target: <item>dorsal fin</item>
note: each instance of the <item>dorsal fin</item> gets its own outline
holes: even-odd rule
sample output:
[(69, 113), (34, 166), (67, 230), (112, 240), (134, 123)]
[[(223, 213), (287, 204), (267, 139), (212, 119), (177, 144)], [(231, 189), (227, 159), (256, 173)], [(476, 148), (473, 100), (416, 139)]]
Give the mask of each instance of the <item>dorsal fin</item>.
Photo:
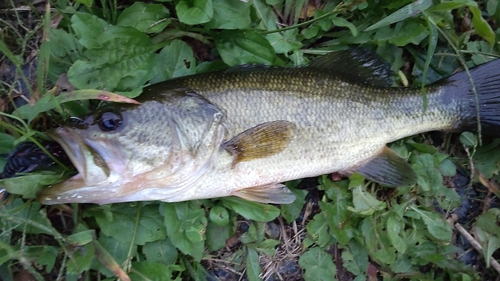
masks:
[(230, 67), (224, 70), (226, 72), (251, 72), (257, 70), (267, 70), (275, 68), (281, 68), (281, 67), (265, 65), (261, 64), (242, 64), (244, 65), (239, 65)]
[(372, 86), (381, 87), (391, 87), (393, 83), (393, 73), (390, 65), (376, 54), (371, 51), (364, 49), (353, 48), (343, 51), (330, 53), (319, 58), (310, 63), (307, 67), (310, 68), (320, 69), (333, 75), (337, 75), (351, 82), (360, 83)]

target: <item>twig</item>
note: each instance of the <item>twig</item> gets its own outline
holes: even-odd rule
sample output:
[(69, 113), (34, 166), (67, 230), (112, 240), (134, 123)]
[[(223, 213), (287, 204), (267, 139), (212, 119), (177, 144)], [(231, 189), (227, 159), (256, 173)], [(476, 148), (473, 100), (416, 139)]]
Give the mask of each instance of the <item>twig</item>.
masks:
[[(455, 227), (467, 240), (478, 252), (483, 253), (482, 247), (479, 242), (476, 241), (472, 235), (465, 230), (459, 223), (455, 223)], [(490, 263), (493, 268), (499, 273), (500, 273), (500, 264), (492, 257), (490, 257)]]
[(278, 219), (280, 223), (282, 238), (283, 236), (283, 241), (285, 245), (287, 252), (288, 253), (291, 248), (290, 242), (288, 236), (286, 232), (285, 226), (281, 217), (281, 215)]

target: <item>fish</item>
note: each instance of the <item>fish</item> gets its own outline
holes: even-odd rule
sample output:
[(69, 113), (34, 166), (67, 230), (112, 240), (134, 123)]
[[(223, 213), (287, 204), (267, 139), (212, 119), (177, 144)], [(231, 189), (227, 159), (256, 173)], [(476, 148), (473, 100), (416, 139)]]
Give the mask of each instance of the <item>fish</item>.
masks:
[(65, 125), (46, 133), (61, 145), (78, 172), (75, 176), (42, 190), (37, 198), (42, 204), (87, 203), (103, 204), (136, 201), (157, 201), (173, 202), (232, 196), (263, 203), (290, 204), (295, 198), (282, 182), (337, 172), (345, 174), (359, 173), (369, 180), (388, 187), (411, 186), (416, 184), (416, 174), (406, 160), (389, 148), (386, 144), (409, 136), (428, 131), (475, 132), (481, 130), (482, 134), (500, 135), (500, 60), (491, 61), (465, 72), (459, 72), (427, 86), (425, 100), (421, 88), (395, 87), (389, 63), (362, 48), (326, 54), (303, 67), (283, 67), (256, 65), (237, 66), (230, 69), (175, 78), (145, 87), (137, 100), (139, 104), (108, 104), (84, 116), (71, 118)]

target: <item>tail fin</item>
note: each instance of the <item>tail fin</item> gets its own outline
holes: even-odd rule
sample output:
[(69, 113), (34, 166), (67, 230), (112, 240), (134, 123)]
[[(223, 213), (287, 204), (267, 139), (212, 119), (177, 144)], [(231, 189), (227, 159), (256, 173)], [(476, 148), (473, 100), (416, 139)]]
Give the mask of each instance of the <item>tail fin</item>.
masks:
[[(456, 74), (448, 78), (446, 82), (451, 82), (454, 86), (456, 92), (457, 86), (465, 97), (463, 112), (463, 119), (458, 126), (461, 130), (466, 131), (478, 132), (478, 121), (480, 122), (481, 134), (493, 136), (500, 136), (500, 58), (478, 66), (470, 70), (470, 76), (465, 71)], [(470, 77), (477, 92), (474, 93), (473, 88)]]

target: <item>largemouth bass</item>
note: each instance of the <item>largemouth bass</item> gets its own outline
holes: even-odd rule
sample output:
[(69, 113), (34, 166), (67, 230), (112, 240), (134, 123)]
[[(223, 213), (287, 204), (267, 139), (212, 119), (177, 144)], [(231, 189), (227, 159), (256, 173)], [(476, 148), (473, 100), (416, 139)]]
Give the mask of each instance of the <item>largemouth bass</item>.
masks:
[(474, 85), (464, 71), (426, 87), (427, 105), (425, 110), (421, 89), (391, 87), (390, 70), (384, 61), (362, 50), (349, 50), (324, 56), (303, 67), (287, 68), (263, 66), (243, 66), (224, 71), (181, 77), (146, 87), (138, 100), (140, 104), (110, 104), (49, 133), (64, 149), (79, 172), (76, 176), (42, 191), (38, 199), (45, 204), (67, 203), (71, 202), (104, 204), (129, 201), (158, 200), (170, 202), (229, 196), (234, 196), (265, 203), (291, 203), (295, 197), (281, 182), (335, 172), (349, 173), (358, 172), (370, 180), (392, 187), (414, 185), (416, 177), (410, 165), (385, 145), (390, 142), (415, 134), (434, 130), (457, 131), (475, 131), (479, 124), (483, 132), (498, 135), (500, 131), (500, 60), (493, 61), (470, 70)]

